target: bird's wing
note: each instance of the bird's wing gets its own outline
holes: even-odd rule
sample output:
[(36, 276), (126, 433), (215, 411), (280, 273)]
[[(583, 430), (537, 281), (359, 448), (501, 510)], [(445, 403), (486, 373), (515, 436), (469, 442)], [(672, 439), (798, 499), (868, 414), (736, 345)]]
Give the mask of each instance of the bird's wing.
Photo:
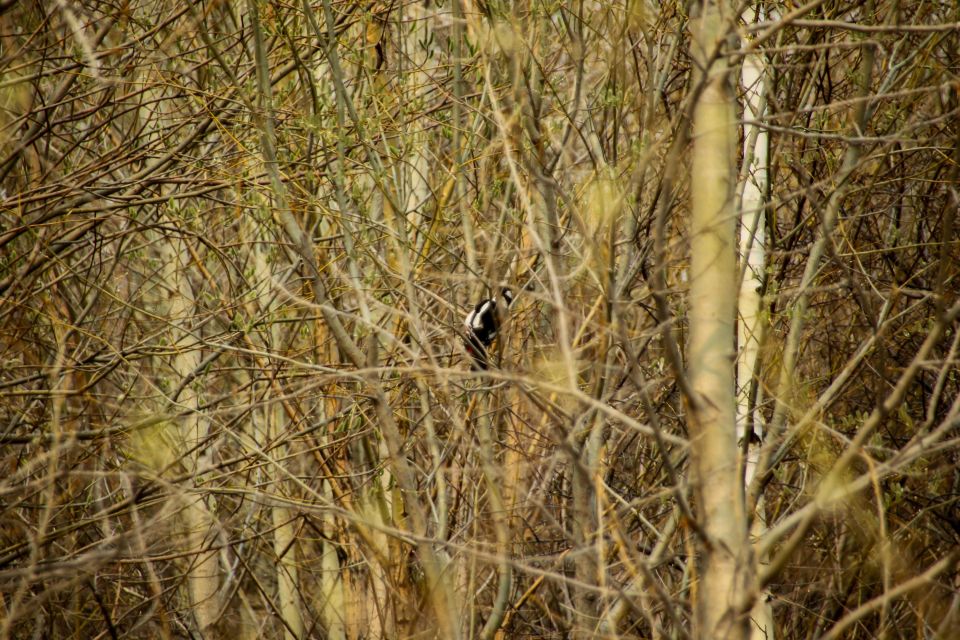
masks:
[(475, 311), (471, 314), (469, 326), (475, 330), (482, 330), (488, 321), (486, 316), (492, 312), (496, 304), (494, 300), (485, 300), (476, 307)]

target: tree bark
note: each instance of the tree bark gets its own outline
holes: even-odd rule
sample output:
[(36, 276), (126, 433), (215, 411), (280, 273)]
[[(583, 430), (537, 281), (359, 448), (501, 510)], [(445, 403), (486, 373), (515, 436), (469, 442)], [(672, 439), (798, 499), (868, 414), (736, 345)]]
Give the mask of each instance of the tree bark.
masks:
[[(740, 205), (739, 253), (740, 257), (737, 336), (738, 353), (737, 368), (737, 434), (742, 440), (741, 451), (746, 451), (744, 481), (747, 486), (755, 474), (763, 432), (763, 416), (759, 408), (762, 387), (758, 383), (758, 357), (764, 325), (761, 312), (762, 306), (761, 292), (766, 262), (766, 227), (765, 196), (768, 185), (768, 131), (758, 124), (766, 112), (766, 87), (765, 58), (755, 53), (744, 57), (741, 73), (741, 83), (744, 94), (744, 163), (741, 170), (742, 179)], [(754, 601), (751, 613), (750, 640), (774, 640), (772, 610), (766, 593)], [(750, 525), (751, 540), (758, 540), (767, 527), (762, 494), (757, 501)], [(763, 21), (763, 7), (758, 7), (754, 22)], [(763, 563), (763, 558), (758, 556), (757, 561)]]
[(738, 475), (733, 355), (736, 289), (734, 184), (733, 173), (735, 130), (734, 104), (728, 87), (729, 75), (723, 55), (713, 55), (721, 42), (721, 5), (708, 0), (694, 29), (692, 48), (699, 71), (695, 79), (704, 86), (694, 107), (693, 123), (694, 133), (691, 191), (692, 204), (688, 365), (693, 396), (691, 400), (691, 448), (700, 521), (707, 540), (700, 540), (702, 582), (697, 592), (695, 637), (707, 639), (745, 639), (747, 619), (736, 610), (736, 593), (747, 563), (742, 486)]

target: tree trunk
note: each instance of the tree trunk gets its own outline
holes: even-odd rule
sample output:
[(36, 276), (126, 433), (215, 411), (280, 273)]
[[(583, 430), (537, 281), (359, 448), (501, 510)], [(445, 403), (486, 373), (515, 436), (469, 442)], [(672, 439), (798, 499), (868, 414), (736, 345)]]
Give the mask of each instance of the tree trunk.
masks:
[[(764, 329), (761, 313), (761, 292), (766, 261), (766, 228), (765, 199), (768, 183), (768, 132), (756, 124), (744, 124), (744, 164), (742, 168), (742, 195), (740, 201), (740, 283), (738, 301), (737, 341), (739, 352), (737, 364), (737, 433), (739, 438), (747, 438), (744, 483), (748, 486), (756, 470), (763, 433), (762, 412), (758, 409), (762, 387), (756, 383), (758, 356), (761, 336)], [(765, 60), (758, 54), (751, 54), (744, 58), (741, 74), (741, 82), (744, 93), (744, 121), (760, 122), (766, 112), (766, 87)], [(751, 640), (774, 640), (772, 609), (765, 593), (755, 601), (751, 612), (750, 633)], [(758, 540), (767, 527), (762, 494), (757, 501), (750, 528), (751, 540)], [(763, 10), (761, 6), (756, 13), (756, 22), (764, 20)], [(758, 556), (758, 562), (763, 563), (764, 559)]]
[(695, 81), (704, 85), (694, 109), (694, 136), (691, 188), (692, 207), (688, 367), (693, 396), (691, 400), (691, 450), (695, 476), (694, 481), (702, 528), (708, 538), (700, 541), (702, 579), (696, 598), (696, 637), (707, 639), (742, 639), (746, 637), (746, 620), (736, 609), (735, 597), (746, 563), (742, 484), (738, 475), (733, 356), (736, 283), (733, 169), (735, 130), (734, 104), (728, 88), (728, 71), (722, 54), (711, 61), (715, 49), (721, 42), (721, 6), (708, 0), (695, 26), (692, 48), (700, 70)]
[[(190, 604), (200, 637), (211, 637), (220, 611), (218, 557), (211, 539), (213, 531), (213, 517), (198, 476), (209, 466), (209, 448), (199, 444), (208, 437), (200, 411), (192, 411), (180, 421), (179, 437), (176, 444), (184, 470), (194, 474), (192, 491), (185, 491), (180, 495), (186, 554), (188, 559), (187, 580)], [(166, 287), (167, 300), (161, 303), (160, 317), (169, 318), (172, 326), (171, 344), (178, 346), (169, 364), (175, 374), (171, 382), (178, 385), (196, 372), (200, 364), (200, 352), (190, 346), (194, 339), (189, 320), (194, 316), (193, 291), (186, 277), (188, 272), (185, 267), (191, 260), (184, 246), (185, 240), (160, 239), (157, 251), (163, 268), (163, 282)], [(187, 384), (173, 401), (180, 407), (196, 409), (200, 399), (191, 384)]]

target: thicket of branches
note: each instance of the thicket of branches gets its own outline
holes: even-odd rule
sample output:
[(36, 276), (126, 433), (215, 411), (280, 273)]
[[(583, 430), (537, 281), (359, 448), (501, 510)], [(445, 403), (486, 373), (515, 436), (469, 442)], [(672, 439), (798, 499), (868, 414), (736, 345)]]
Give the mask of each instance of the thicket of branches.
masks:
[[(0, 637), (679, 638), (691, 636), (701, 532), (690, 474), (685, 363), (692, 108), (698, 95), (689, 33), (697, 2), (346, 2), (331, 0), (220, 2), (12, 0), (0, 7)], [(723, 7), (732, 87), (745, 54), (760, 54), (766, 66), (766, 111), (738, 115), (770, 133), (761, 353), (748, 396), (768, 431), (753, 494), (763, 495), (765, 580), (780, 638), (955, 638), (960, 624), (960, 480), (957, 189), (960, 154), (960, 15), (954, 3), (824, 1)], [(465, 312), (506, 284), (518, 294), (487, 373), (472, 372), (460, 339)], [(825, 498), (823, 478), (843, 485)], [(824, 251), (804, 280), (816, 244)]]

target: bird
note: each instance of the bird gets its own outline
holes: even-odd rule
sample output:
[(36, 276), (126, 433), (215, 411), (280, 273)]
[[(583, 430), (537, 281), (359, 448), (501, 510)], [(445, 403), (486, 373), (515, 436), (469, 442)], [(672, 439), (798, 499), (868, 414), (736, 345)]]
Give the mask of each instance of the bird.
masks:
[(473, 370), (486, 370), (489, 365), (487, 350), (496, 338), (501, 324), (502, 316), (508, 311), (514, 300), (514, 296), (510, 288), (502, 288), (498, 298), (489, 298), (478, 302), (467, 315), (464, 322), (466, 329), (464, 339), (465, 349), (473, 360), (472, 366)]

